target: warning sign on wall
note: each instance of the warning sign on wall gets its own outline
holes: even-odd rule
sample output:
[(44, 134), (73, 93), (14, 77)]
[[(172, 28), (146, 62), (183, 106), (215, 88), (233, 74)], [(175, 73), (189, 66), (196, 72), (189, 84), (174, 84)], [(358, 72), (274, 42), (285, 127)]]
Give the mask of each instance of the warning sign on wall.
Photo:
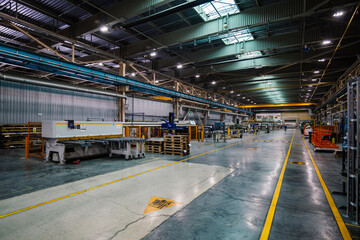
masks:
[(166, 208), (171, 207), (178, 204), (182, 204), (179, 202), (177, 202), (170, 200), (162, 198), (156, 197), (153, 196), (150, 200), (145, 210), (144, 209), (144, 214), (151, 212), (160, 210)]

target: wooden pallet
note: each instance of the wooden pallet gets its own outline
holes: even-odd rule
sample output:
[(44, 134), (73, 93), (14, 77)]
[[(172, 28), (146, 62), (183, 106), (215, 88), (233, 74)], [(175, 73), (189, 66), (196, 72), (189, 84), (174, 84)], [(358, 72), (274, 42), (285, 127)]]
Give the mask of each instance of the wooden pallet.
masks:
[(190, 147), (182, 146), (177, 146), (179, 147), (175, 146), (169, 146), (165, 145), (164, 148), (165, 149), (175, 149), (184, 150), (188, 150), (189, 148)]
[[(165, 136), (164, 137), (164, 154), (175, 155), (177, 155), (182, 156), (190, 154), (189, 137), (186, 135), (167, 135)], [(184, 151), (185, 149), (185, 153)]]
[(148, 146), (144, 148), (146, 149), (144, 150), (153, 151), (162, 151), (163, 148), (160, 146), (161, 147)]
[(155, 153), (160, 153), (158, 154), (162, 153), (164, 144), (163, 140), (148, 140), (145, 144), (145, 150), (146, 152)]
[(160, 154), (162, 153), (162, 151), (156, 150), (145, 150), (145, 152), (151, 153), (155, 153)]
[(176, 155), (183, 156), (191, 154), (189, 152), (183, 153), (185, 152), (180, 152), (168, 151), (164, 151), (164, 154), (169, 155)]
[(162, 145), (165, 143), (162, 141), (161, 141), (150, 140), (146, 141), (145, 145)]

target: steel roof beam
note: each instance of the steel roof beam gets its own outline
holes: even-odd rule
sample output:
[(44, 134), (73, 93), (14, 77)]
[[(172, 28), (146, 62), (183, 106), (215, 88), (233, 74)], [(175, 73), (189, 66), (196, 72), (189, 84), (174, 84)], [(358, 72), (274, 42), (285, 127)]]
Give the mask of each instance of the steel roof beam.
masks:
[[(279, 66), (295, 65), (300, 62), (301, 52), (295, 53), (285, 54), (273, 56), (265, 56), (253, 59), (245, 60), (234, 61), (230, 61), (226, 63), (209, 66), (200, 67), (196, 69), (194, 68), (190, 68), (184, 69), (179, 72), (180, 77), (187, 77), (192, 76), (196, 74), (204, 74), (242, 70), (254, 68), (272, 67)], [(318, 51), (308, 53), (305, 55), (304, 62), (315, 61), (312, 59), (322, 58), (332, 53), (332, 50), (329, 50), (326, 48)], [(355, 45), (359, 44), (359, 39), (358, 41), (354, 41), (345, 45), (341, 46), (341, 50), (346, 48), (351, 51), (358, 49)], [(274, 70), (270, 70), (268, 75)], [(351, 45), (352, 49), (349, 48)]]
[(105, 24), (112, 26), (124, 21), (129, 18), (139, 15), (144, 12), (148, 11), (150, 8), (154, 8), (167, 3), (172, 2), (169, 0), (130, 0), (126, 1), (122, 1), (115, 5), (104, 10), (104, 12), (100, 12), (76, 23), (71, 26), (73, 27), (59, 31), (59, 34), (69, 37), (75, 38), (82, 35), (87, 34), (93, 33), (99, 31), (100, 27)]
[(190, 8), (195, 7), (204, 3), (208, 2), (210, 0), (195, 0), (191, 1), (188, 1), (184, 3), (171, 7), (163, 11), (158, 12), (131, 22), (124, 25), (122, 26), (125, 28), (130, 28), (159, 18), (173, 14)]
[[(165, 46), (170, 46), (190, 41), (208, 36), (227, 32), (233, 30), (258, 26), (270, 23), (303, 17), (314, 14), (312, 11), (303, 13), (303, 4), (305, 0), (288, 0), (254, 9), (250, 9), (236, 14), (230, 15), (227, 19), (223, 18), (216, 19), (188, 27), (187, 27), (152, 38), (156, 41), (150, 40), (144, 40), (134, 44), (130, 45), (124, 49), (125, 56), (128, 56), (143, 52), (155, 48), (161, 48)], [(224, 23), (225, 19), (228, 27), (224, 29)]]
[(64, 15), (60, 16), (61, 14), (54, 11), (39, 4), (34, 1), (26, 0), (19, 0), (19, 3), (23, 5), (44, 15), (52, 18), (56, 20), (57, 19), (66, 24), (71, 25), (76, 22), (76, 20), (71, 18)]
[[(276, 49), (283, 49), (287, 48), (296, 47), (301, 44), (301, 33), (297, 32), (293, 33), (285, 33), (284, 35), (280, 35), (266, 38), (257, 39), (243, 43), (237, 43), (220, 47), (202, 50), (194, 52), (183, 54), (181, 55), (190, 62), (182, 62), (183, 65), (191, 64), (195, 64), (201, 62), (208, 61), (231, 56), (239, 55), (249, 52), (260, 51), (264, 51)], [(315, 44), (321, 42), (320, 29), (315, 29), (306, 31), (305, 42), (307, 44)], [(161, 68), (174, 67), (179, 61), (179, 57), (172, 57), (159, 60), (156, 67)], [(328, 40), (336, 41), (340, 38), (333, 38)], [(333, 32), (334, 36), (341, 35), (341, 33), (337, 34)]]
[(66, 0), (66, 1), (71, 3), (75, 6), (88, 12), (88, 13), (95, 14), (100, 10), (98, 10), (96, 9), (90, 5), (87, 5), (86, 2), (79, 0)]
[(221, 64), (215, 66), (211, 66), (203, 67), (197, 69), (191, 68), (181, 70), (180, 77), (185, 77), (194, 75), (198, 73), (201, 74), (208, 74), (214, 72), (226, 72), (247, 69), (270, 67), (278, 66), (293, 62), (299, 61), (300, 53), (291, 53), (293, 54), (288, 54), (271, 57), (265, 57), (254, 59), (252, 59)]
[[(243, 54), (244, 52), (261, 51), (273, 49), (278, 49), (296, 46), (300, 45), (301, 38), (301, 34), (299, 33), (284, 34), (286, 35), (277, 36), (250, 41), (243, 43), (238, 43), (194, 52), (183, 54), (184, 58), (190, 60), (189, 64), (190, 63), (194, 63), (206, 61), (224, 57), (233, 56), (239, 54)], [(173, 57), (160, 60), (157, 65), (159, 68), (172, 67), (176, 65), (179, 61), (179, 57)], [(319, 39), (318, 35), (319, 31), (312, 31), (309, 35), (313, 36), (314, 41)]]

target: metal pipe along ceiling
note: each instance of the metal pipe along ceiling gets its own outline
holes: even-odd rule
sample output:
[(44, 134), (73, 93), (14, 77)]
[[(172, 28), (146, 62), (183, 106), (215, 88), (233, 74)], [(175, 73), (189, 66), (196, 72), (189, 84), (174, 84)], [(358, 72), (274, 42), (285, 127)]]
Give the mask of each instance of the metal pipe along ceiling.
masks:
[(27, 84), (42, 86), (53, 88), (56, 88), (70, 90), (74, 91), (90, 93), (95, 94), (108, 96), (120, 98), (127, 98), (126, 96), (113, 91), (107, 91), (99, 89), (92, 88), (81, 86), (77, 86), (69, 84), (57, 82), (58, 81), (50, 81), (52, 82), (41, 80), (43, 79), (34, 78), (22, 75), (18, 75), (5, 73), (0, 73), (0, 80), (11, 81), (20, 83)]
[(218, 113), (221, 113), (229, 115), (242, 116), (247, 116), (249, 115), (243, 114), (230, 112), (222, 111), (211, 109), (204, 108), (191, 106), (187, 105), (181, 105), (180, 107), (182, 108), (193, 109), (206, 111)]
[(56, 74), (63, 76), (68, 76), (82, 79), (94, 82), (100, 82), (116, 86), (121, 85), (129, 85), (130, 89), (157, 95), (171, 97), (176, 97), (194, 101), (207, 104), (214, 107), (225, 108), (233, 111), (247, 113), (251, 114), (252, 112), (241, 109), (228, 105), (180, 92), (135, 80), (87, 67), (82, 66), (74, 63), (66, 62), (60, 60), (19, 49), (0, 43), (0, 57), (3, 62), (14, 65)]

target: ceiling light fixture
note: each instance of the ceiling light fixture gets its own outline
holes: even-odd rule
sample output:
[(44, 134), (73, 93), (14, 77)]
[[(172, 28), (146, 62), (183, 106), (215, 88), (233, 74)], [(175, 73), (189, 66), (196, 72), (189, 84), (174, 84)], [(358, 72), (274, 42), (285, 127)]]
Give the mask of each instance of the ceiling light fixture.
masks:
[(104, 25), (100, 27), (100, 31), (103, 32), (108, 32), (109, 30), (108, 26)]
[(318, 62), (324, 62), (326, 60), (324, 59), (319, 59)]
[(101, 62), (97, 64), (100, 66), (104, 66), (105, 65)]
[(178, 64), (176, 67), (178, 68), (176, 69), (182, 69), (183, 67), (183, 65), (182, 64)]
[(134, 73), (131, 73), (132, 78), (133, 77), (136, 76), (136, 73), (132, 72)]
[(217, 83), (214, 81), (212, 81), (211, 84), (214, 85)]
[(315, 73), (313, 74), (319, 74), (321, 72), (317, 70), (313, 72)]
[(312, 79), (313, 82), (317, 81), (317, 79)]
[(331, 43), (331, 41), (329, 40), (325, 40), (321, 43), (324, 45), (332, 44)]
[(230, 90), (230, 93), (234, 93), (233, 89), (231, 92)]
[(237, 94), (237, 96), (240, 96), (240, 94)]
[(335, 12), (333, 15), (333, 17), (339, 17), (345, 14), (344, 13), (343, 11), (337, 11), (339, 12)]
[(155, 57), (157, 54), (158, 53), (154, 51), (150, 53), (150, 55), (151, 57)]
[(198, 74), (196, 74), (195, 77), (198, 78), (201, 76)]

